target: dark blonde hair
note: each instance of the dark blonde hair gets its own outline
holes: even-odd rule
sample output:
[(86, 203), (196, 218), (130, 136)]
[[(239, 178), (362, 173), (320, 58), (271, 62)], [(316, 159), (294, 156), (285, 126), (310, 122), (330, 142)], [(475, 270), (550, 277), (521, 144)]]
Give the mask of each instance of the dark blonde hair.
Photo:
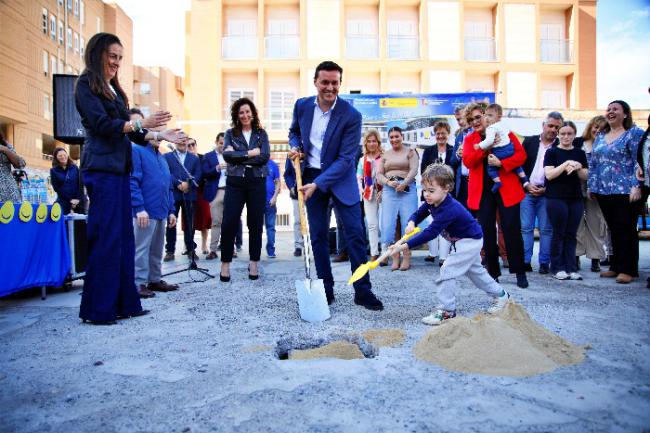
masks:
[(428, 166), (425, 170), (422, 175), (422, 183), (426, 182), (431, 185), (434, 180), (439, 186), (447, 189), (451, 191), (454, 187), (455, 183), (453, 170), (449, 166), (445, 164), (439, 163), (433, 163)]
[(470, 126), (472, 122), (471, 115), (471, 113), (475, 110), (479, 110), (483, 114), (484, 114), (488, 104), (484, 102), (473, 102), (468, 105), (465, 110), (465, 116), (467, 121)]
[(606, 118), (602, 115), (598, 115), (589, 120), (583, 132), (582, 137), (585, 141), (592, 141), (596, 138), (592, 135), (591, 131), (595, 123), (604, 124), (600, 126), (602, 128), (606, 122)]
[(374, 136), (377, 141), (378, 145), (378, 150), (379, 154), (383, 154), (383, 149), (381, 145), (381, 139), (378, 131), (374, 129), (369, 129), (366, 133), (363, 138), (364, 155), (368, 154), (367, 142), (369, 138), (369, 137)]
[(577, 128), (574, 122), (570, 121), (571, 120), (568, 120), (564, 121), (561, 127), (569, 127), (573, 129), (575, 135), (576, 133), (577, 135)]
[(492, 110), (496, 112), (498, 116), (502, 116), (503, 114), (503, 110), (501, 105), (494, 103), (487, 106), (486, 110)]
[(434, 133), (438, 131), (436, 130), (442, 129), (444, 129), (448, 132), (446, 133), (450, 133), (451, 129), (449, 124), (448, 122), (444, 120), (440, 120), (435, 123), (433, 129)]

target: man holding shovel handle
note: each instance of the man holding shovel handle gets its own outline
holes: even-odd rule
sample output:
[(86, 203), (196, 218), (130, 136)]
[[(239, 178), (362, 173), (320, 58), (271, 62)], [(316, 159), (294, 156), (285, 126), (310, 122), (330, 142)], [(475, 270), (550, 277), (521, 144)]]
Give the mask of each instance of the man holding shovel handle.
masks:
[[(328, 202), (332, 199), (345, 229), (352, 272), (367, 261), (365, 250), (365, 235), (361, 223), (361, 215), (355, 169), (355, 159), (361, 139), (361, 114), (346, 101), (337, 97), (342, 77), (342, 68), (334, 62), (326, 61), (317, 66), (314, 78), (317, 96), (302, 98), (295, 102), (292, 123), (289, 131), (290, 159), (304, 158), (301, 164), (303, 185), (300, 189), (303, 194), (306, 206), (312, 247), (318, 278), (323, 280), (328, 304), (332, 304), (335, 300), (333, 288), (334, 284), (329, 255), (328, 240), (329, 221), (327, 217)], [(366, 275), (354, 283), (355, 294), (353, 302), (370, 310), (383, 310), (383, 304), (372, 294), (370, 278)]]

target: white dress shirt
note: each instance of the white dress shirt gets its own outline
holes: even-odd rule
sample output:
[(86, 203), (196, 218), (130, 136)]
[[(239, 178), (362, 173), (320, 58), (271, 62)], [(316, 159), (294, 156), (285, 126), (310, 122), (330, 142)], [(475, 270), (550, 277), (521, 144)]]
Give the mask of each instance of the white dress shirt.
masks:
[(320, 159), (324, 136), (331, 117), (331, 113), (336, 105), (338, 98), (337, 98), (332, 106), (328, 111), (324, 112), (321, 110), (318, 104), (318, 98), (315, 99), (314, 113), (310, 135), (309, 139), (312, 145), (308, 151), (307, 160), (308, 166), (312, 168), (321, 169), (321, 161)]
[[(221, 169), (220, 172), (220, 176), (218, 184), (218, 188), (225, 188), (226, 184), (227, 174), (227, 170), (225, 169)], [(216, 152), (219, 164), (224, 164), (226, 163), (224, 158), (222, 154), (218, 152)]]

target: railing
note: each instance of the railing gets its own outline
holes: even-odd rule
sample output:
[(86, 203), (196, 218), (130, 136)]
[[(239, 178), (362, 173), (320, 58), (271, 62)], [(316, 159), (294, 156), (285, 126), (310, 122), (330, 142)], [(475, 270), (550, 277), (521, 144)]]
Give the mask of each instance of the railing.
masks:
[(543, 39), (540, 41), (541, 45), (541, 63), (557, 63), (564, 64), (573, 63), (573, 41), (564, 39)]
[(494, 38), (465, 38), (464, 43), (464, 59), (468, 61), (482, 61), (487, 62), (496, 61), (496, 44)]
[(225, 59), (237, 60), (250, 59), (257, 59), (258, 55), (258, 40), (256, 36), (227, 36), (222, 38), (222, 58)]
[(388, 37), (388, 57), (392, 59), (411, 60), (415, 60), (419, 59), (419, 40), (417, 36), (401, 36), (393, 35)]
[(269, 59), (295, 59), (299, 58), (300, 48), (300, 37), (297, 35), (270, 35), (265, 38), (265, 57)]
[(379, 41), (378, 37), (374, 36), (350, 35), (346, 37), (346, 57), (350, 59), (373, 59), (379, 57), (378, 53)]

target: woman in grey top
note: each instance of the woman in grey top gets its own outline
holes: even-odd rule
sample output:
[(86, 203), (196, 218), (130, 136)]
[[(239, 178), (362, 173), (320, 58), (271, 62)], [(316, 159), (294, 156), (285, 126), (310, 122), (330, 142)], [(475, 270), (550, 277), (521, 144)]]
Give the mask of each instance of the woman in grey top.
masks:
[(14, 150), (13, 146), (5, 140), (4, 135), (0, 134), (0, 202), (4, 202), (8, 201), (19, 202), (21, 201), (21, 196), (19, 188), (12, 175), (12, 166), (15, 168), (20, 169), (24, 168), (26, 164), (23, 158), (20, 157)]

